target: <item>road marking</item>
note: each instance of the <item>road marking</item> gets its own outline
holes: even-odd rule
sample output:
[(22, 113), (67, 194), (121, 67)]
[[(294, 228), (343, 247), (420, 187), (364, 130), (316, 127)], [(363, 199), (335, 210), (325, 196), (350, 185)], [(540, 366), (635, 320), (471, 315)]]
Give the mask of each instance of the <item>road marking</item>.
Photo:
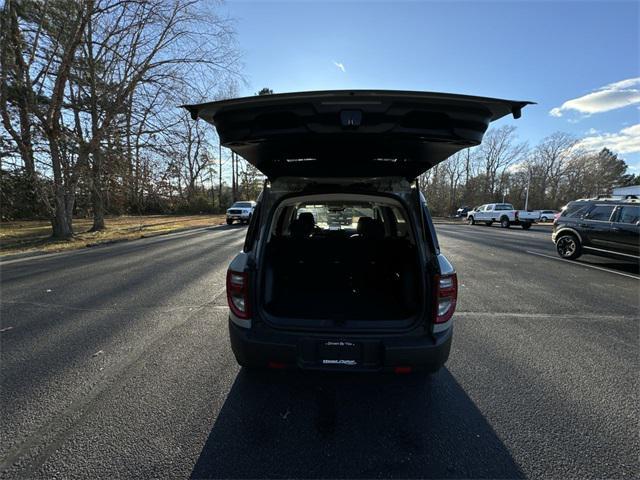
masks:
[(625, 321), (636, 320), (638, 316), (632, 315), (613, 315), (588, 312), (575, 314), (563, 313), (549, 313), (527, 312), (494, 312), (472, 311), (456, 311), (453, 318), (485, 318), (492, 319), (504, 317), (531, 319), (549, 319), (556, 320), (560, 319), (575, 320), (593, 320), (597, 321), (604, 320), (614, 320)]
[(527, 253), (551, 259), (563, 262), (570, 263), (570, 264), (594, 269), (627, 277), (635, 279), (640, 281), (640, 277), (635, 275), (620, 272), (613, 270), (600, 267), (592, 265), (582, 263), (578, 263), (574, 261), (564, 259), (553, 256), (531, 251), (526, 250)]

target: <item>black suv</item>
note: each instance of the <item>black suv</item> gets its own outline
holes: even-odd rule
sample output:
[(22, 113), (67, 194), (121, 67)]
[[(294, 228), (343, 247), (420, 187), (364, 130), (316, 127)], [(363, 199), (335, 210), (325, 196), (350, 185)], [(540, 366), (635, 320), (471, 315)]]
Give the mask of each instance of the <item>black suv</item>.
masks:
[(602, 198), (579, 200), (571, 202), (564, 207), (559, 218), (554, 221), (552, 239), (556, 245), (557, 252), (564, 259), (575, 259), (584, 253), (606, 256), (630, 260), (640, 260), (640, 200), (634, 198)]
[(230, 264), (227, 279), (231, 348), (242, 367), (407, 372), (415, 370), (437, 370), (449, 358), (457, 293), (457, 273), (440, 250), (427, 205), (417, 187), (417, 176), (462, 149), (479, 144), (490, 122), (510, 114), (517, 118), (527, 102), (422, 92), (364, 91), (332, 91), (268, 95), (186, 106), (193, 116), (215, 124), (222, 144), (248, 160), (268, 178), (254, 212), (243, 249)]

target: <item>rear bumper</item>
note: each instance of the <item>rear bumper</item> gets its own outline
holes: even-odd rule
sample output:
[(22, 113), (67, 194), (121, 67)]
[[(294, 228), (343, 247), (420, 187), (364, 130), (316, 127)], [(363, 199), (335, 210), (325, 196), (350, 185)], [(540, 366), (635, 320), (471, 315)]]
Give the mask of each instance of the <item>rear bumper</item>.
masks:
[(411, 370), (436, 371), (447, 361), (451, 347), (452, 335), (452, 328), (432, 336), (421, 336), (361, 338), (350, 337), (346, 340), (361, 344), (361, 356), (357, 365), (324, 365), (319, 353), (319, 345), (328, 340), (345, 340), (334, 335), (312, 336), (302, 333), (280, 332), (272, 329), (259, 331), (239, 327), (230, 321), (229, 330), (232, 349), (239, 365), (258, 368), (272, 366), (318, 370), (351, 371), (392, 371), (397, 367), (411, 367)]

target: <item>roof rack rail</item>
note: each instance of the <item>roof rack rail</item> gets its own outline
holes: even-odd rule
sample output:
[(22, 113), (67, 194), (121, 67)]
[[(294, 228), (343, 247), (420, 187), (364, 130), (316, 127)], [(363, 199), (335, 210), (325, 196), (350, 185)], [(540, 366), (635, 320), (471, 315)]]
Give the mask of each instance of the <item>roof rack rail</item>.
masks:
[(640, 197), (636, 195), (620, 195), (616, 196), (612, 195), (599, 195), (595, 197), (583, 198), (579, 198), (571, 201), (578, 202), (596, 201), (613, 202), (619, 202), (640, 203)]
[(615, 195), (605, 194), (601, 194), (591, 198), (585, 199), (583, 200), (605, 200), (618, 201), (630, 199), (639, 199), (640, 197), (636, 195), (629, 194), (625, 195)]

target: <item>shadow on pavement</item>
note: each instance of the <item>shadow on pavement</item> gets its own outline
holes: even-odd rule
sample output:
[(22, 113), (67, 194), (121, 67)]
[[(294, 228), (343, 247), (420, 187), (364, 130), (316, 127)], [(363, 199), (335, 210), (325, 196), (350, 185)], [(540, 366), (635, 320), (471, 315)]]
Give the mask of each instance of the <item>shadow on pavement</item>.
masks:
[(229, 225), (225, 224), (221, 225), (217, 225), (209, 227), (205, 227), (205, 230), (211, 230), (215, 231), (226, 230), (236, 230), (249, 227), (247, 226), (249, 225), (245, 224), (233, 223), (235, 224)]
[(270, 371), (239, 373), (211, 431), (191, 475), (192, 478), (347, 478), (401, 477), (427, 478), (522, 478), (523, 474), (489, 424), (448, 370), (444, 369), (430, 377), (416, 374), (408, 376), (332, 374)]

